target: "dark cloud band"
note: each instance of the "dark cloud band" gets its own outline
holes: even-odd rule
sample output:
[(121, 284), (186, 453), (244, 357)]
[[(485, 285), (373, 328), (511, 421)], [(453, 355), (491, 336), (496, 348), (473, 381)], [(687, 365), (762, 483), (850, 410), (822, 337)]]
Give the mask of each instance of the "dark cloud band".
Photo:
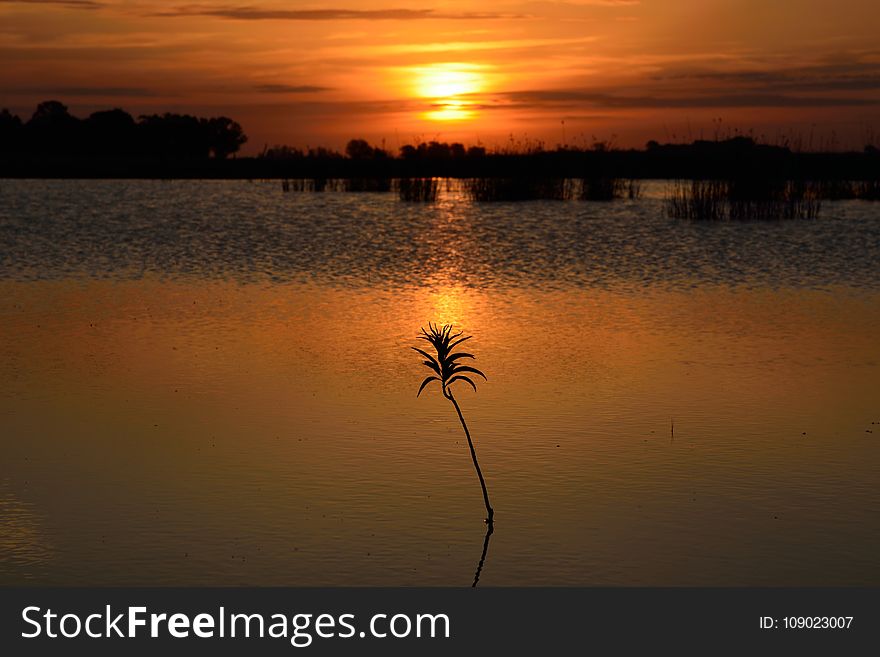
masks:
[(244, 6), (234, 7), (218, 5), (186, 5), (158, 12), (153, 15), (167, 17), (192, 16), (207, 16), (232, 20), (247, 20), (251, 21), (268, 20), (312, 21), (359, 20), (377, 21), (388, 20), (436, 20), (440, 19), (455, 20), (484, 20), (508, 18), (521, 18), (521, 15), (492, 12), (449, 12), (430, 9), (388, 9), (366, 10), (340, 9), (292, 10), (262, 8), (255, 6)]

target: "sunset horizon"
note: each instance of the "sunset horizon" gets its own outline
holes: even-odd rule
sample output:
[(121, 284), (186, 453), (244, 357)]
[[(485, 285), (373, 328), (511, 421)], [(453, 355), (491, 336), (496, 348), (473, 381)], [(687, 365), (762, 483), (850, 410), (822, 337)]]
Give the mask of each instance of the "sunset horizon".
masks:
[(166, 3), (77, 0), (4, 0), (1, 5), (0, 57), (11, 63), (0, 74), (0, 105), (26, 121), (39, 101), (60, 100), (77, 116), (117, 107), (137, 115), (169, 112), (234, 118), (250, 137), (240, 152), (250, 156), (275, 145), (343, 147), (350, 138), (363, 138), (394, 153), (404, 144), (436, 140), (496, 147), (514, 141), (587, 148), (595, 139), (626, 148), (641, 148), (648, 140), (678, 142), (747, 134), (772, 144), (796, 137), (818, 149), (855, 150), (875, 141), (880, 100), (880, 53), (872, 31), (880, 12), (875, 3), (854, 1), (842, 12), (838, 3), (815, 0), (798, 4), (723, 1), (662, 3), (645, 0), (590, 0), (582, 2), (487, 2), (476, 12), (465, 2), (440, 2), (422, 9), (399, 2), (344, 1), (330, 8), (314, 3)]

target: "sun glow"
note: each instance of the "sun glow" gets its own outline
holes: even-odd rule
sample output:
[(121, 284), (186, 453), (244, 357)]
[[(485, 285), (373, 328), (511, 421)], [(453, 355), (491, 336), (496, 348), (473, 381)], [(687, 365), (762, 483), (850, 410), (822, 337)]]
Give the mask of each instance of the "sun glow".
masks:
[(424, 118), (436, 121), (463, 121), (473, 118), (478, 105), (471, 98), (485, 89), (486, 79), (483, 67), (471, 64), (441, 63), (417, 68), (412, 71), (414, 80), (413, 87), (414, 95), (431, 100), (431, 109), (423, 114)]
[(435, 106), (435, 108), (425, 113), (424, 117), (438, 121), (461, 121), (469, 119), (473, 117), (475, 113), (472, 104), (459, 101), (439, 101)]

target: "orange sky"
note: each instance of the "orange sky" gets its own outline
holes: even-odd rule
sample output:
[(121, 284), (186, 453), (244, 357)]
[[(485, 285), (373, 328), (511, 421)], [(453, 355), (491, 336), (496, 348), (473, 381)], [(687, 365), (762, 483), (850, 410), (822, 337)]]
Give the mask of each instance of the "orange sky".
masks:
[(836, 139), (839, 146), (860, 147), (880, 131), (880, 3), (873, 0), (582, 0), (576, 2), (356, 0), (333, 0), (329, 3), (271, 0), (0, 0), (0, 104), (28, 119), (38, 101), (52, 98), (65, 102), (76, 115), (119, 105), (135, 114), (168, 110), (234, 117), (251, 137), (244, 152), (256, 152), (266, 144), (342, 146), (349, 137), (365, 137), (393, 149), (416, 138), (504, 144), (509, 138), (587, 145), (594, 136), (625, 146), (640, 146), (650, 137), (663, 141), (715, 136), (734, 129), (753, 130), (773, 141), (793, 130), (816, 147)]

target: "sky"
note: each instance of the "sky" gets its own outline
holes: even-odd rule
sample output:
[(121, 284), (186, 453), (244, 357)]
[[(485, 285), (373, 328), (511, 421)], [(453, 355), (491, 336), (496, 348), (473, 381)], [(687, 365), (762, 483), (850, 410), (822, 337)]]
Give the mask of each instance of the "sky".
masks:
[(867, 143), (880, 143), (880, 2), (873, 0), (667, 0), (498, 1), (326, 0), (322, 2), (263, 0), (0, 0), (0, 103), (27, 120), (40, 100), (59, 99), (78, 117), (99, 109), (122, 107), (135, 115), (168, 111), (230, 116), (241, 123), (249, 137), (246, 154), (277, 144), (342, 147), (349, 138), (365, 138), (392, 150), (417, 140), (436, 139), (494, 146), (534, 144), (588, 146), (596, 139), (624, 147), (640, 147), (649, 139), (674, 142), (744, 133), (776, 143), (790, 138), (806, 147), (860, 148)]

